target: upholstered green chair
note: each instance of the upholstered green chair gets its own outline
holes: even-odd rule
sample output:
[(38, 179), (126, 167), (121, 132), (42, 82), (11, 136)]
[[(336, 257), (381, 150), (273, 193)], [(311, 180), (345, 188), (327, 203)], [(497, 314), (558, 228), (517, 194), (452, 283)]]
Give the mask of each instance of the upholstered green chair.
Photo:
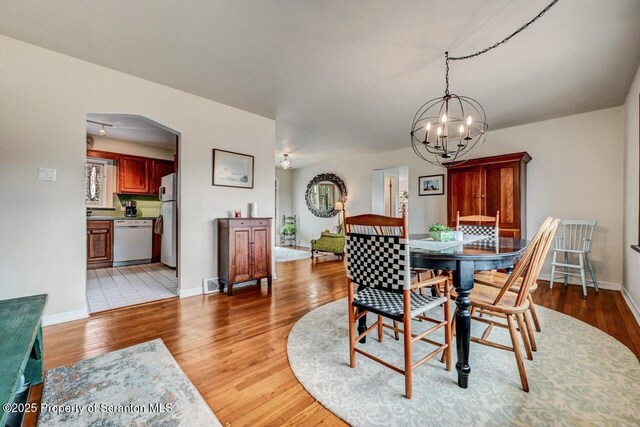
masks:
[(328, 253), (332, 253), (338, 256), (342, 259), (344, 258), (344, 253), (346, 241), (344, 231), (344, 227), (340, 224), (338, 233), (327, 230), (323, 231), (320, 238), (311, 240), (312, 262), (315, 262), (316, 258), (318, 252)]

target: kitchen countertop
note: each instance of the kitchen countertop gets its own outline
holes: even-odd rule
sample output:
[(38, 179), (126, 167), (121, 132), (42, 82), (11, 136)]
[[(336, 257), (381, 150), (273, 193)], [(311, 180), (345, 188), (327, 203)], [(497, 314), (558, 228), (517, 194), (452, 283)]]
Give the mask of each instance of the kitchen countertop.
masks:
[(158, 218), (156, 217), (150, 217), (146, 216), (136, 217), (114, 216), (97, 216), (91, 215), (93, 216), (88, 216), (86, 217), (88, 221), (93, 220), (126, 220), (124, 219), (133, 220), (154, 220)]

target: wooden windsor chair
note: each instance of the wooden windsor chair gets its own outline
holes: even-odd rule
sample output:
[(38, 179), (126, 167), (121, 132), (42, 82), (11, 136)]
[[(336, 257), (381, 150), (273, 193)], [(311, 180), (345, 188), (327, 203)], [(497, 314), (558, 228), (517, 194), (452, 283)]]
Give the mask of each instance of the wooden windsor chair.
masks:
[[(471, 306), (474, 313), (471, 317), (472, 321), (483, 323), (488, 325), (481, 337), (471, 337), (472, 341), (483, 345), (514, 352), (523, 390), (529, 392), (528, 380), (524, 365), (518, 335), (519, 330), (528, 359), (533, 359), (529, 337), (532, 333), (531, 328), (526, 326), (525, 315), (530, 305), (528, 295), (529, 291), (539, 274), (549, 249), (560, 220), (556, 219), (549, 222), (545, 222), (531, 242), (521, 260), (515, 265), (514, 270), (502, 287), (488, 286), (477, 282), (474, 286), (474, 290), (471, 295)], [(489, 336), (494, 326), (508, 328), (512, 345), (511, 347), (489, 340)], [(507, 326), (490, 317), (485, 317), (480, 314), (506, 318)], [(516, 282), (521, 279), (520, 285), (516, 287)], [(511, 290), (517, 288), (517, 293)]]

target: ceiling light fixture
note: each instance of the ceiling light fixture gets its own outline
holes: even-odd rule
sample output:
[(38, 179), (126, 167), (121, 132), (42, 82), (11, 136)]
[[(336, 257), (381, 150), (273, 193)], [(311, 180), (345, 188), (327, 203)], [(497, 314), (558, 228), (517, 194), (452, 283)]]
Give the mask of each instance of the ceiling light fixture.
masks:
[(291, 168), (291, 163), (289, 159), (288, 161), (288, 155), (290, 154), (283, 154), (284, 158), (280, 163), (282, 168), (282, 169), (287, 170)]
[(89, 123), (100, 125), (102, 127), (98, 130), (98, 134), (101, 136), (105, 136), (107, 135), (107, 131), (105, 127), (113, 127), (113, 125), (112, 124), (100, 122), (92, 120), (85, 120)]
[(554, 0), (534, 18), (519, 28), (509, 36), (489, 47), (469, 55), (454, 57), (449, 57), (449, 52), (445, 52), (445, 92), (444, 96), (431, 99), (420, 107), (414, 117), (411, 130), (411, 143), (414, 151), (421, 159), (438, 166), (447, 167), (455, 162), (459, 164), (468, 160), (468, 155), (483, 144), (488, 126), (484, 109), (480, 103), (474, 99), (466, 96), (458, 95), (449, 92), (449, 61), (455, 61), (473, 58), (489, 51), (505, 43), (522, 31), (546, 13), (559, 0)]

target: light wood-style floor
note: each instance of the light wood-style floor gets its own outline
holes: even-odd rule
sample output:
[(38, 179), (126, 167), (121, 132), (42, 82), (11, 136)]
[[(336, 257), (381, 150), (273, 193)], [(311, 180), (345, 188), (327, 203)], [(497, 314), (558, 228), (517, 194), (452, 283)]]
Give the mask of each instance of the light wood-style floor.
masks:
[[(236, 426), (318, 424), (340, 425), (344, 423), (314, 400), (297, 381), (288, 364), (286, 345), (288, 333), (299, 318), (316, 307), (346, 296), (344, 263), (325, 256), (313, 266), (309, 259), (277, 264), (278, 280), (274, 281), (273, 290), (268, 291), (266, 285), (237, 290), (232, 297), (219, 294), (161, 301), (100, 314), (88, 319), (47, 327), (44, 332), (45, 369), (50, 369), (156, 338), (162, 339), (186, 374), (198, 389), (223, 424)], [(587, 299), (581, 298), (580, 287), (556, 285), (551, 292), (545, 282), (535, 294), (536, 303), (575, 317), (603, 330), (618, 339), (640, 356), (640, 328), (619, 292), (603, 290), (596, 296), (591, 288)], [(31, 401), (39, 401), (42, 386), (33, 389)], [(35, 426), (36, 415), (26, 418), (25, 426)]]

